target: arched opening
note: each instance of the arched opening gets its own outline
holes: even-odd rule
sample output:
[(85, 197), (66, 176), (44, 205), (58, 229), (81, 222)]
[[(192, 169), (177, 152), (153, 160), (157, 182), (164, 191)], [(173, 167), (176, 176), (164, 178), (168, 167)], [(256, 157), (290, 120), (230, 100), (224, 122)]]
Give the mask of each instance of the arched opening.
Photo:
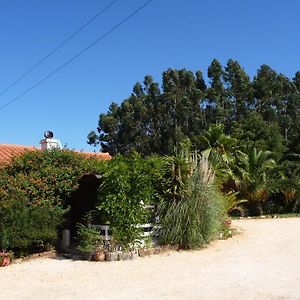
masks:
[(100, 180), (101, 176), (93, 174), (84, 174), (80, 179), (79, 183), (79, 187), (73, 194), (70, 200), (70, 206), (69, 219), (71, 238), (74, 238), (76, 234), (76, 226), (78, 222), (82, 222), (85, 215), (89, 212), (96, 209), (98, 190), (100, 184)]

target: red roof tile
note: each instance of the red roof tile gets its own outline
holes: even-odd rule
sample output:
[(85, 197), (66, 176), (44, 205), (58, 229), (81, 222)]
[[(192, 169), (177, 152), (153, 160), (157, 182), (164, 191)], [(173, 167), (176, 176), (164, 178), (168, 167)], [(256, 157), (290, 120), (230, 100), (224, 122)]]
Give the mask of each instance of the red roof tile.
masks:
[[(38, 150), (42, 151), (39, 148), (31, 146), (14, 145), (4, 144), (0, 144), (0, 165), (3, 165), (9, 163), (13, 157), (18, 156), (22, 154), (27, 151), (34, 151)], [(78, 153), (83, 155), (87, 157), (94, 157), (98, 158), (102, 160), (110, 160), (112, 157), (108, 154), (110, 153), (105, 153), (97, 152), (99, 153), (93, 152), (83, 152), (75, 151)]]
[(14, 145), (4, 144), (0, 144), (0, 165), (6, 164), (10, 162), (13, 157), (18, 156), (22, 154), (27, 151), (34, 151), (39, 150), (38, 148), (31, 146)]
[(106, 152), (105, 153), (101, 152), (81, 152), (75, 151), (78, 153), (83, 155), (87, 157), (93, 157), (98, 158), (102, 160), (110, 160), (112, 158), (110, 154)]

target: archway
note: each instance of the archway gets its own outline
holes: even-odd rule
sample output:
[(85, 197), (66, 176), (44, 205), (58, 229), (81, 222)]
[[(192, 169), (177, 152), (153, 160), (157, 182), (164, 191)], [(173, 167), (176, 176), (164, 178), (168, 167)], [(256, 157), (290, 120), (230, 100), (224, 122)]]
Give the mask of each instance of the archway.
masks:
[(71, 237), (74, 238), (76, 234), (76, 225), (78, 222), (82, 222), (83, 217), (89, 212), (96, 209), (97, 200), (98, 192), (98, 188), (100, 184), (100, 180), (101, 176), (93, 174), (84, 174), (80, 179), (79, 183), (79, 187), (73, 194), (71, 198), (70, 205), (69, 221), (70, 225)]

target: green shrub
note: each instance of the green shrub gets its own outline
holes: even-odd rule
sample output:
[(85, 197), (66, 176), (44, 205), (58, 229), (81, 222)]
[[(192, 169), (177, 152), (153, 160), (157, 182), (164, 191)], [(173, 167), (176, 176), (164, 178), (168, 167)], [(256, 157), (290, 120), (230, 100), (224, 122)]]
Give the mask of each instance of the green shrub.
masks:
[(0, 247), (6, 249), (13, 250), (17, 256), (24, 255), (34, 251), (45, 249), (50, 245), (55, 245), (57, 233), (57, 226), (61, 223), (64, 212), (63, 207), (40, 205), (41, 204), (30, 205), (29, 201), (25, 199), (18, 199), (9, 201), (1, 202), (0, 217), (1, 221), (0, 226)]
[(77, 249), (83, 252), (91, 253), (95, 251), (103, 248), (103, 241), (101, 236), (99, 232), (95, 229), (91, 228), (88, 226), (82, 224), (78, 224), (77, 229), (77, 235), (78, 245)]
[(99, 203), (98, 208), (101, 214), (106, 216), (107, 220), (102, 220), (110, 223), (113, 237), (115, 241), (124, 248), (128, 248), (129, 244), (133, 244), (136, 240), (140, 238), (141, 230), (137, 225), (148, 222), (150, 217), (150, 211), (145, 206), (159, 201), (159, 194), (157, 191), (157, 187), (160, 176), (160, 166), (161, 160), (155, 157), (147, 158), (142, 158), (136, 153), (128, 157), (117, 156), (109, 162), (107, 170), (102, 178), (102, 183), (99, 189)]
[(88, 159), (77, 153), (66, 151), (53, 150), (51, 151), (36, 151), (28, 152), (21, 156), (14, 159), (11, 164), (0, 169), (0, 248), (4, 248), (26, 254), (36, 250), (38, 248), (42, 249), (48, 244), (55, 245), (57, 233), (57, 226), (62, 223), (64, 214), (68, 208), (68, 204), (72, 193), (78, 186), (78, 179), (84, 174), (89, 172), (94, 173), (99, 173), (104, 167), (104, 163), (95, 159)]
[(71, 151), (63, 150), (53, 150), (51, 151), (34, 151), (28, 152), (21, 156), (14, 159), (12, 164), (1, 170), (0, 177), (1, 185), (0, 196), (4, 193), (10, 194), (12, 199), (15, 193), (27, 197), (31, 203), (45, 201), (65, 205), (71, 194), (78, 186), (78, 181), (81, 176), (86, 173), (94, 173), (101, 172), (104, 162), (91, 158), (86, 158), (79, 154)]

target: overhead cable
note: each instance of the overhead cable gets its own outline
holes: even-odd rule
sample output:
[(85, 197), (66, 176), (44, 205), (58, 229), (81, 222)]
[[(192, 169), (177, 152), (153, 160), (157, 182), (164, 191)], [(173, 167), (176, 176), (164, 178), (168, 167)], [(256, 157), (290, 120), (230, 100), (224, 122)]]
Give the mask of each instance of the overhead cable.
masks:
[(148, 0), (142, 5), (136, 9), (132, 12), (130, 14), (117, 24), (107, 31), (93, 42), (89, 45), (80, 51), (75, 55), (60, 66), (44, 77), (29, 88), (24, 91), (20, 94), (5, 104), (1, 106), (0, 105), (0, 110), (2, 110), (9, 105), (16, 101), (29, 92), (47, 80), (51, 77), (56, 73), (68, 65), (79, 57), (87, 51), (105, 38), (137, 14), (154, 0)]
[(24, 78), (35, 69), (42, 63), (57, 51), (61, 48), (68, 42), (72, 39), (85, 28), (97, 18), (100, 16), (115, 3), (119, 0), (115, 0), (111, 2), (101, 10), (83, 25), (75, 31), (68, 37), (62, 42), (58, 45), (45, 56), (31, 67), (19, 77), (16, 79), (3, 90), (0, 93), (0, 97), (4, 94), (20, 81)]

